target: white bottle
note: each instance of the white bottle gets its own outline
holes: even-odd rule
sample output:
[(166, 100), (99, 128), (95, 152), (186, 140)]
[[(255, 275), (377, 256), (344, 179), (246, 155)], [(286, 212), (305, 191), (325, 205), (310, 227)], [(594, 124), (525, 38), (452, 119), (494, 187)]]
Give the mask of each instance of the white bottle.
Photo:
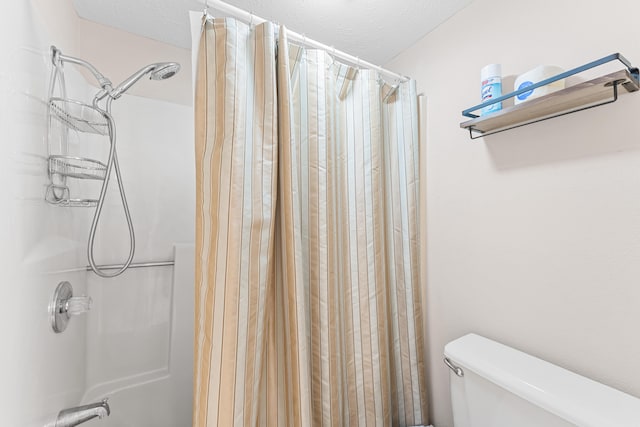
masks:
[[(501, 68), (501, 64), (489, 64), (481, 69), (481, 98), (483, 103), (485, 102), (502, 96)], [(500, 102), (484, 107), (481, 112), (481, 115), (489, 114), (502, 109), (502, 103)]]

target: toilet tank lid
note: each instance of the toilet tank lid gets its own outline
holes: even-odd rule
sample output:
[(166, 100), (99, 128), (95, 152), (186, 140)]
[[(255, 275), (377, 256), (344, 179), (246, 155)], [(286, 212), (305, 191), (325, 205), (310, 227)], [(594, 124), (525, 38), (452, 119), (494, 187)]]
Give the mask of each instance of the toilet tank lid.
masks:
[(578, 426), (585, 427), (600, 427), (604, 426), (631, 427), (640, 426), (640, 399), (557, 366), (535, 357), (475, 334), (469, 334), (446, 344), (444, 355), (466, 372), (472, 372), (518, 396)]

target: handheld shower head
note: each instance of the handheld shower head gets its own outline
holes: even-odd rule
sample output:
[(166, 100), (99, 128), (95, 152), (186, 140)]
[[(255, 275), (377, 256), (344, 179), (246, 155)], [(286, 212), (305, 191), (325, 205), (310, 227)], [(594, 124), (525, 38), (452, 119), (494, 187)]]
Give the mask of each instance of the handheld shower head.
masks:
[(162, 80), (167, 79), (171, 77), (177, 73), (180, 69), (180, 65), (177, 63), (170, 62), (172, 63), (163, 63), (157, 64), (156, 68), (152, 71), (151, 70), (150, 79), (155, 80)]
[(162, 80), (170, 78), (180, 70), (180, 64), (171, 62), (169, 63), (156, 63), (148, 65), (144, 67), (121, 83), (109, 93), (110, 98), (117, 99), (126, 91), (145, 75), (150, 73), (150, 79), (155, 80)]

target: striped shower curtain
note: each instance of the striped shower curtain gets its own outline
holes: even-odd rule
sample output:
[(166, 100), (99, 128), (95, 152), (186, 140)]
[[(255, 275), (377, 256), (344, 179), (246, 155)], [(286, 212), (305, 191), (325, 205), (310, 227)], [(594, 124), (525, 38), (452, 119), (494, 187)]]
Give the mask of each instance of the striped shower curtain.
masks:
[(287, 42), (285, 29), (266, 23), (252, 27), (231, 19), (216, 19), (205, 22), (199, 49), (196, 91), (197, 232), (196, 239), (196, 331), (194, 389), (194, 426), (402, 426), (428, 424), (423, 355), (423, 334), (418, 271), (418, 128), (417, 99), (413, 80), (393, 87), (381, 81), (376, 72), (341, 65), (324, 51), (303, 49)]

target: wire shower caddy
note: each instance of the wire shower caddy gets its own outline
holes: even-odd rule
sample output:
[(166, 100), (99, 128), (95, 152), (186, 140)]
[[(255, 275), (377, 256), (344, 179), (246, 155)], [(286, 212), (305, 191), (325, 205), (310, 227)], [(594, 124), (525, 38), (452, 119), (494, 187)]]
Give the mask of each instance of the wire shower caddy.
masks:
[[(110, 136), (110, 129), (108, 120), (100, 110), (83, 102), (67, 98), (64, 72), (60, 64), (54, 60), (50, 85), (48, 107), (49, 138), (52, 139), (53, 125), (54, 121), (61, 125), (61, 140), (60, 149), (54, 151), (53, 144), (49, 143), (48, 168), (49, 184), (44, 198), (49, 204), (59, 207), (97, 207), (98, 198), (88, 197), (73, 197), (78, 190), (76, 183), (70, 182), (69, 178), (76, 180), (88, 180), (105, 181), (108, 165), (102, 161), (87, 157), (73, 155), (69, 154), (69, 131), (104, 136)], [(56, 90), (56, 82), (60, 88), (61, 96), (52, 96)]]

